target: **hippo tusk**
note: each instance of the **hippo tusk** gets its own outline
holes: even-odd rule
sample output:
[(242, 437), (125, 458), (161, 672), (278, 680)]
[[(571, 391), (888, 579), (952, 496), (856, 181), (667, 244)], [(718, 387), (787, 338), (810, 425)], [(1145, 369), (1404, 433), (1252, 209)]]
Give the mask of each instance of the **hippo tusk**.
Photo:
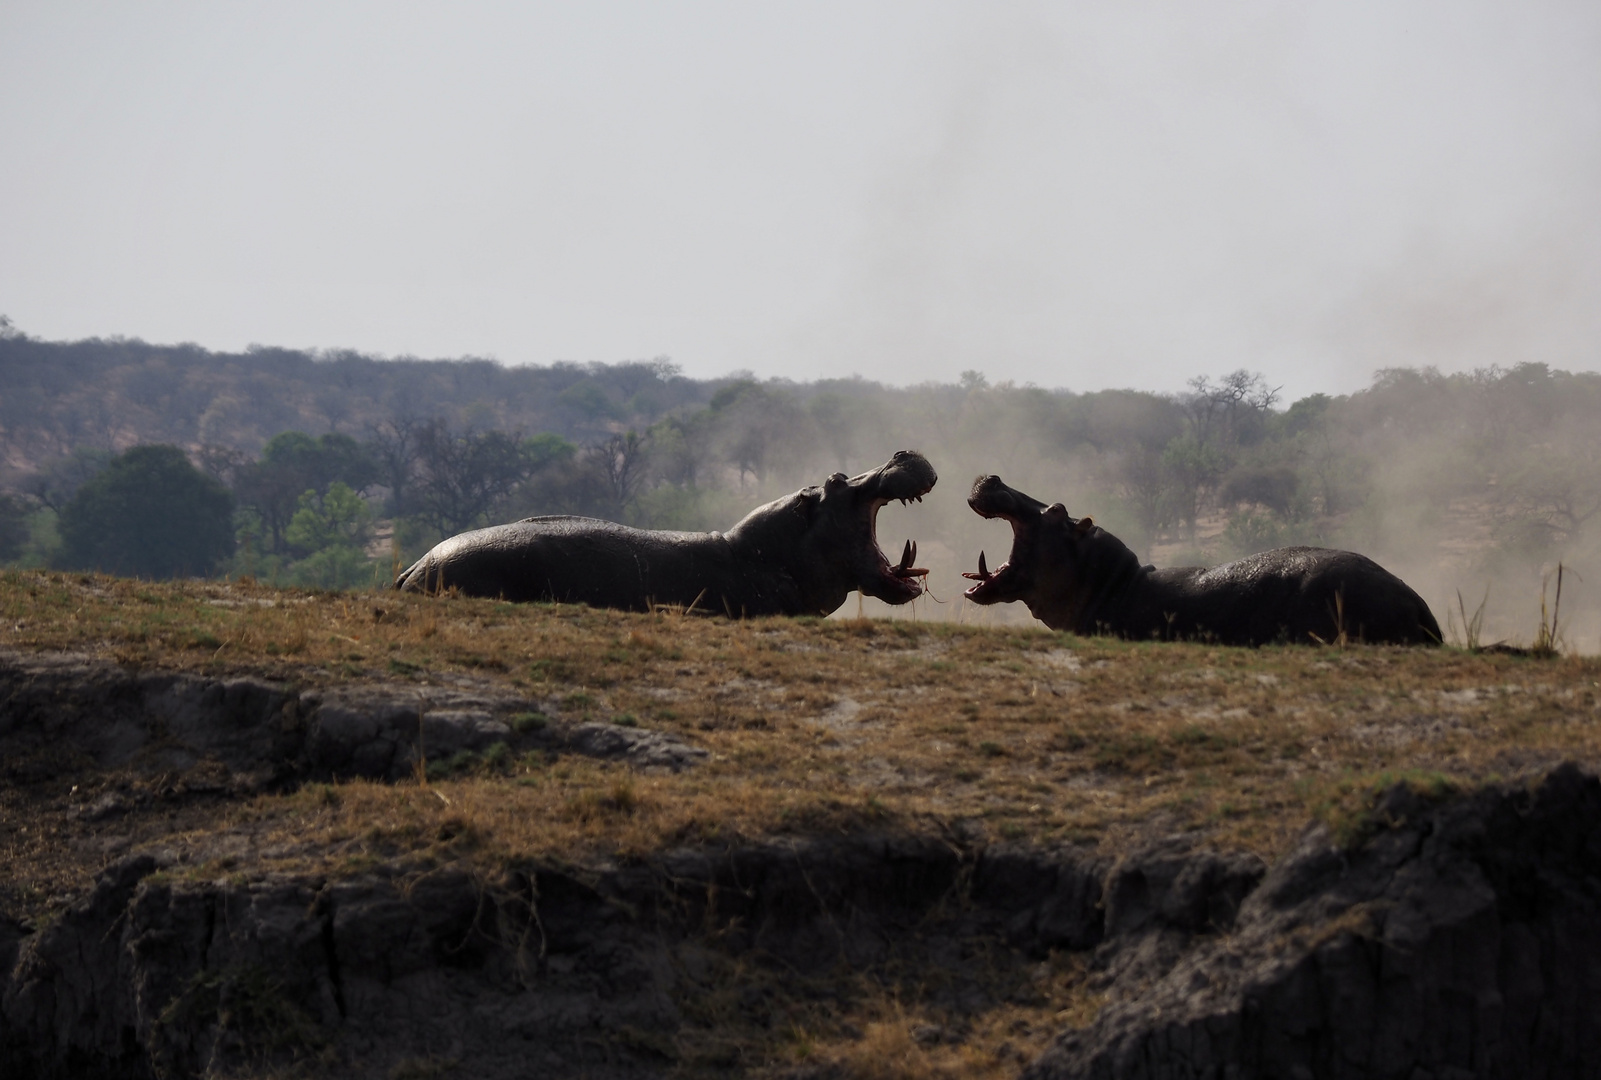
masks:
[(967, 579), (979, 581), (988, 581), (992, 576), (987, 567), (985, 553), (981, 550), (978, 562), (978, 573), (968, 573), (964, 572), (962, 576)]
[(890, 570), (896, 578), (907, 578), (927, 576), (929, 572), (927, 569), (915, 567), (917, 548), (916, 542), (909, 539), (905, 544), (900, 562)]

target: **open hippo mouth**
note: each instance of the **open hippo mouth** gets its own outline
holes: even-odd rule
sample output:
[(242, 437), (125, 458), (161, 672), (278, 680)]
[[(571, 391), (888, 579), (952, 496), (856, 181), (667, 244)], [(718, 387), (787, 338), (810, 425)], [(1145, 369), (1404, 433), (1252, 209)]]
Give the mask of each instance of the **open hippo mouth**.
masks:
[(986, 519), (1003, 518), (1012, 525), (1013, 545), (1009, 559), (992, 572), (988, 569), (984, 552), (980, 552), (977, 573), (964, 573), (963, 577), (977, 582), (963, 592), (966, 598), (980, 604), (991, 604), (1016, 599), (1026, 586), (1025, 573), (1020, 567), (1046, 505), (1006, 485), (998, 476), (988, 475), (977, 479), (968, 499), (969, 507)]
[(930, 571), (916, 566), (917, 544), (911, 539), (906, 540), (899, 563), (891, 564), (879, 545), (876, 529), (878, 512), (892, 501), (919, 502), (935, 486), (937, 476), (931, 464), (917, 452), (899, 450), (883, 467), (848, 480), (838, 474), (830, 480), (830, 484), (848, 483), (854, 489), (865, 520), (866, 542), (870, 563), (859, 570), (858, 588), (862, 592), (891, 604), (903, 604), (923, 594), (923, 580)]

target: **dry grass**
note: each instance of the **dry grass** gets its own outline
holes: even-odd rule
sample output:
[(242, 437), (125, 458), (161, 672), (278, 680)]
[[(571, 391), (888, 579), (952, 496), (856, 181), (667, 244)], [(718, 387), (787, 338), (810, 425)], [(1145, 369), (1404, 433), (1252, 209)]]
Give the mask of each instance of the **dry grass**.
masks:
[(1330, 793), (1365, 777), (1421, 769), (1468, 785), (1566, 758), (1598, 762), (1598, 659), (1563, 656), (1545, 660), (1443, 649), (1278, 647), (1255, 650), (1076, 638), (1047, 631), (872, 620), (728, 619), (382, 594), (292, 592), (239, 583), (151, 584), (86, 575), (0, 574), (0, 647), (83, 652), (131, 665), (226, 675), (255, 674), (309, 687), (357, 680), (423, 682), (466, 676), (516, 688), (554, 717), (613, 719), (676, 732), (713, 752), (710, 764), (679, 775), (645, 776), (570, 758), (457, 762), (454, 776), (432, 782), (450, 803), (407, 786), (348, 785), (335, 806), (310, 806), (307, 792), (239, 808), (239, 813), (287, 817), (286, 828), (355, 827), (368, 820), (407, 821), (414, 805), (472, 820), (490, 849), (506, 853), (637, 852), (707, 838), (843, 828), (866, 822), (974, 819), (998, 837), (1122, 846), (1137, 832), (1192, 830), (1272, 858)]
[[(1376, 791), (1396, 778), (1439, 793), (1539, 771), (1564, 758), (1601, 768), (1601, 659), (1558, 655), (1548, 659), (1447, 649), (1274, 647), (1256, 650), (1077, 638), (1044, 630), (885, 620), (762, 619), (742, 622), (669, 612), (638, 614), (409, 595), (296, 592), (242, 583), (148, 584), (89, 575), (0, 573), (0, 648), (81, 652), (137, 667), (268, 677), (306, 688), (352, 681), (479, 681), (516, 689), (530, 700), (527, 724), (601, 718), (676, 732), (712, 753), (707, 763), (679, 774), (651, 774), (587, 759), (500, 751), (431, 765), (417, 783), (312, 785), (292, 793), (131, 813), (115, 826), (70, 823), (67, 792), (12, 786), (0, 792), (0, 855), (8, 881), (4, 905), (42, 914), (82, 888), (101, 863), (129, 848), (157, 843), (186, 853), (195, 874), (272, 870), (353, 873), (384, 862), (427, 871), (451, 863), (491, 874), (531, 859), (637, 855), (676, 846), (883, 828), (942, 832), (1118, 852), (1153, 836), (1189, 832), (1209, 843), (1276, 857), (1314, 815), (1355, 839)], [(1048, 1032), (1088, 1021), (1098, 1004), (1069, 957), (1045, 966), (1032, 997), (967, 1018), (959, 1040), (916, 985), (878, 978), (814, 1004), (787, 984), (773, 991), (778, 1005), (757, 1014), (717, 1005), (724, 979), (711, 980), (673, 1053), (686, 1070), (821, 1063), (847, 1077), (996, 1076), (1041, 1049)], [(86, 778), (78, 803), (113, 782)], [(997, 967), (997, 985), (1016, 978), (1016, 965)], [(114, 780), (125, 788), (158, 781), (131, 775)]]
[(1064, 1029), (1086, 1027), (1094, 1018), (1105, 998), (1087, 988), (1083, 957), (1054, 955), (1014, 976), (1008, 999), (976, 1016), (956, 1016), (928, 1007), (914, 991), (904, 999), (875, 986), (856, 1000), (849, 1024), (825, 1024), (814, 1034), (795, 1026), (788, 1033), (787, 1056), (796, 1061), (812, 1061), (833, 1066), (836, 1074), (852, 1080), (924, 1080), (928, 1078), (975, 1080), (1016, 1075), (1020, 1065), (1037, 1057)]
[(1064, 1029), (1088, 1026), (1104, 1001), (1104, 995), (1090, 989), (1085, 956), (1054, 953), (1042, 960), (1028, 960), (995, 941), (966, 941), (960, 963), (930, 964), (925, 941), (891, 942), (889, 956), (869, 970), (843, 969), (809, 976), (708, 952), (694, 958), (701, 974), (684, 980), (679, 1001), (685, 1021), (669, 1052), (683, 1075), (740, 1066), (742, 1074), (816, 1075), (863, 1080), (940, 1077), (979, 1079), (1016, 1075), (1020, 1063), (1038, 1055)]

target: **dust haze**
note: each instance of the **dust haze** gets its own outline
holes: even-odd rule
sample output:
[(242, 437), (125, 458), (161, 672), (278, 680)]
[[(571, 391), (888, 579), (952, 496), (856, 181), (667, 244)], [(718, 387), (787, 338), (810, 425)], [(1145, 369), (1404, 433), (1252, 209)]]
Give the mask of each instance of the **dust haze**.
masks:
[[(860, 450), (850, 467), (869, 467), (900, 443), (921, 449), (941, 471), (940, 485), (920, 506), (888, 506), (878, 519), (881, 545), (893, 560), (907, 537), (919, 541), (920, 563), (931, 568), (929, 596), (906, 609), (867, 600), (860, 609), (878, 617), (958, 620), (983, 624), (1035, 624), (1021, 603), (984, 608), (963, 601), (961, 572), (975, 570), (980, 550), (993, 570), (1011, 550), (1010, 525), (977, 517), (964, 505), (973, 478), (990, 472), (1047, 503), (1061, 500), (1075, 516), (1090, 515), (1156, 566), (1213, 565), (1272, 547), (1308, 544), (1362, 551), (1403, 578), (1428, 601), (1450, 641), (1530, 645), (1543, 620), (1557, 619), (1566, 648), (1591, 653), (1601, 650), (1601, 423), (1601, 377), (1526, 365), (1447, 376), (1434, 369), (1388, 369), (1355, 395), (1267, 401), (1276, 385), (1263, 374), (1243, 371), (1202, 378), (1180, 395), (1111, 391), (1079, 395), (984, 383), (974, 372), (966, 385), (885, 392), (902, 401), (851, 441)], [(1221, 413), (1235, 388), (1246, 391), (1234, 418)]]

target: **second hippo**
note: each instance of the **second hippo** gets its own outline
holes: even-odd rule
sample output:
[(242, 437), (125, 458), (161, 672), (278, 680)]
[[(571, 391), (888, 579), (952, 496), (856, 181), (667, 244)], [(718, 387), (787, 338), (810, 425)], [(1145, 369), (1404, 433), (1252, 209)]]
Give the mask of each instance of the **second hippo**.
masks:
[(1161, 569), (1142, 564), (1124, 543), (1086, 517), (1074, 519), (1060, 502), (1048, 506), (989, 475), (977, 480), (967, 502), (981, 517), (1006, 519), (1014, 529), (1011, 557), (992, 574), (980, 553), (978, 572), (963, 575), (976, 582), (964, 595), (980, 605), (1022, 600), (1034, 615), (1053, 629), (1137, 639), (1183, 639), (1252, 646), (1275, 642), (1310, 643), (1343, 641), (1432, 645), (1441, 642), (1440, 628), (1425, 602), (1404, 582), (1368, 558), (1352, 552), (1312, 547), (1291, 547), (1262, 552), (1214, 568), (1192, 567)]

